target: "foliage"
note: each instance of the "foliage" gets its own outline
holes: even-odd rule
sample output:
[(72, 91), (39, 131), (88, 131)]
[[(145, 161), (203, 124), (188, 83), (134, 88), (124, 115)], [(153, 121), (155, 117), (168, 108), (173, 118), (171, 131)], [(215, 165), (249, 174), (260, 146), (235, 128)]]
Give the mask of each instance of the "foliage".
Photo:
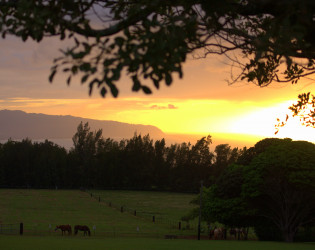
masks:
[(71, 153), (75, 155), (76, 163), (78, 166), (78, 170), (81, 177), (80, 180), (82, 186), (91, 186), (95, 185), (92, 180), (96, 178), (93, 177), (96, 175), (96, 166), (95, 157), (100, 149), (103, 143), (102, 136), (102, 129), (94, 132), (90, 131), (90, 128), (87, 122), (83, 126), (82, 122), (78, 125), (76, 134), (72, 137), (74, 147)]
[[(313, 225), (315, 220), (314, 214), (315, 208), (315, 174), (314, 168), (315, 164), (315, 145), (311, 143), (302, 141), (293, 141), (290, 139), (281, 139), (269, 138), (261, 141), (256, 144), (254, 148), (248, 149), (249, 153), (243, 152), (243, 156), (239, 157), (238, 164), (231, 165), (224, 170), (215, 184), (210, 187), (205, 193), (203, 202), (204, 206), (203, 216), (208, 222), (213, 222), (217, 221), (226, 225), (239, 227), (254, 226), (258, 236), (265, 240), (279, 239), (279, 235), (286, 241), (292, 241), (299, 228)], [(268, 229), (271, 234), (264, 233)]]
[[(307, 127), (315, 127), (315, 96), (308, 92), (309, 93), (304, 93), (299, 95), (298, 97), (298, 101), (288, 108), (291, 112), (292, 117), (298, 117), (300, 120), (301, 124)], [(275, 125), (276, 130), (275, 133), (276, 135), (278, 133), (280, 128), (286, 125), (287, 122), (290, 117), (287, 113), (286, 118), (286, 119), (282, 121), (278, 118), (277, 120), (278, 122), (279, 123)]]
[(119, 142), (109, 138), (103, 139), (101, 130), (92, 132), (88, 124), (79, 123), (77, 131), (73, 137), (74, 147), (68, 152), (64, 149), (48, 141), (44, 143), (34, 143), (27, 139), (21, 142), (9, 141), (0, 145), (0, 186), (9, 187), (52, 188), (56, 187), (63, 188), (84, 188), (150, 190), (164, 190), (184, 192), (199, 192), (200, 180), (204, 180), (204, 185), (209, 186), (213, 179), (213, 163), (215, 159), (214, 153), (210, 151), (211, 136), (203, 137), (193, 145), (187, 143), (167, 145), (164, 139), (153, 141), (149, 135), (142, 136), (135, 134), (131, 139), (124, 139)]
[(74, 147), (73, 151), (77, 153), (82, 159), (87, 158), (89, 158), (96, 155), (102, 143), (102, 131), (101, 129), (97, 131), (93, 132), (90, 131), (90, 128), (88, 122), (83, 125), (82, 121), (78, 126), (77, 128), (77, 132), (75, 134), (72, 139), (73, 141)]
[(242, 151), (237, 148), (233, 148), (228, 144), (220, 144), (215, 147), (214, 153), (215, 155), (215, 159), (213, 164), (212, 175), (213, 178), (212, 183), (215, 183), (217, 179), (221, 176), (222, 172), (231, 164), (237, 161), (238, 157), (242, 155)]
[(315, 198), (314, 194), (315, 190), (314, 179), (315, 181), (315, 170), (314, 172), (315, 160), (314, 156), (315, 150), (315, 145), (311, 143), (299, 141), (282, 140), (268, 147), (265, 151), (256, 156), (246, 169), (245, 183), (242, 188), (245, 196), (250, 198), (251, 204), (259, 210), (259, 215), (269, 220), (281, 231), (283, 238), (287, 241), (292, 241), (299, 227), (314, 222)]
[(0, 155), (0, 171), (1, 175), (0, 180), (1, 181), (0, 186), (7, 187), (25, 187), (48, 188), (53, 188), (66, 185), (67, 174), (69, 170), (67, 166), (67, 153), (65, 149), (53, 143), (46, 140), (44, 143), (32, 143), (30, 140), (26, 139), (20, 142), (10, 141), (2, 145)]
[[(248, 208), (247, 202), (241, 194), (242, 190), (241, 188), (243, 183), (243, 171), (242, 167), (234, 164), (225, 169), (218, 179), (215, 184), (210, 187), (203, 190), (202, 202), (202, 215), (203, 219), (209, 223), (219, 222), (229, 227), (245, 227), (252, 226), (253, 222), (254, 210)], [(196, 203), (197, 199), (193, 202)]]
[[(315, 3), (311, 0), (274, 1), (270, 0), (260, 1), (226, 0), (200, 1), (134, 1), (116, 0), (110, 1), (96, 0), (88, 1), (84, 0), (50, 1), (26, 0), (8, 0), (0, 2), (0, 31), (4, 39), (8, 34), (18, 36), (24, 41), (31, 39), (40, 42), (45, 37), (57, 36), (60, 40), (73, 39), (74, 46), (62, 52), (62, 56), (56, 59), (51, 69), (50, 81), (52, 81), (57, 71), (65, 72), (68, 76), (67, 83), (69, 84), (73, 76), (80, 75), (82, 83), (89, 83), (90, 94), (95, 86), (99, 88), (101, 96), (105, 96), (109, 90), (114, 97), (118, 96), (117, 83), (123, 72), (127, 73), (132, 81), (132, 91), (140, 90), (147, 94), (151, 93), (151, 87), (145, 86), (148, 79), (156, 89), (164, 80), (166, 85), (172, 84), (174, 72), (183, 77), (182, 66), (189, 54), (195, 57), (205, 57), (210, 54), (227, 55), (231, 62), (240, 68), (240, 73), (231, 81), (246, 80), (264, 87), (273, 81), (283, 81), (295, 83), (301, 78), (314, 73), (314, 15)], [(233, 52), (241, 52), (243, 58), (238, 60), (234, 58)]]

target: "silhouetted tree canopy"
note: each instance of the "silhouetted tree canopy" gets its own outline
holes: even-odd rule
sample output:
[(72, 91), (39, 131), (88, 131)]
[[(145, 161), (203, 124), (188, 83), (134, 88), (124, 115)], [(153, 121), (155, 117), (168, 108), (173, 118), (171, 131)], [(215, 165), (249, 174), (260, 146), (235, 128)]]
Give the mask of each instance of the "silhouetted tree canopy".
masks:
[(231, 227), (243, 227), (254, 226), (259, 238), (263, 240), (277, 240), (281, 238), (286, 241), (293, 241), (299, 229), (306, 226), (314, 225), (315, 221), (315, 184), (315, 145), (311, 143), (303, 141), (293, 141), (290, 139), (284, 139), (268, 138), (259, 142), (251, 149), (249, 154), (243, 153), (244, 157), (240, 156), (238, 164), (233, 164), (227, 167), (212, 186), (205, 190), (203, 198), (203, 216), (205, 220), (212, 222), (217, 221)]
[(307, 127), (311, 127), (315, 128), (315, 96), (309, 92), (307, 93), (303, 93), (298, 96), (298, 98), (297, 102), (292, 104), (288, 109), (292, 112), (288, 115), (287, 113), (285, 120), (280, 120), (278, 117), (278, 124), (275, 125), (276, 129), (275, 134), (277, 134), (278, 133), (280, 128), (286, 125), (287, 122), (291, 116), (294, 117), (298, 117), (300, 120), (301, 124)]
[(293, 141), (289, 139), (277, 140), (263, 152), (257, 155), (246, 168), (243, 189), (243, 195), (249, 199), (251, 205), (258, 209), (258, 214), (276, 226), (281, 233), (285, 241), (293, 241), (295, 235), (300, 227), (315, 222), (315, 183), (315, 145), (311, 143), (303, 141)]
[(152, 1), (140, 0), (66, 0), (62, 1), (52, 0), (48, 1), (30, 0), (5, 0), (0, 2), (0, 32), (4, 38), (8, 35), (18, 36), (24, 41), (31, 39), (40, 42), (45, 37), (57, 36), (60, 40), (73, 39), (73, 47), (63, 50), (61, 56), (55, 60), (49, 80), (52, 81), (56, 72), (64, 72), (69, 75), (66, 83), (70, 84), (72, 76), (79, 75), (82, 83), (87, 83), (91, 92), (95, 86), (104, 97), (109, 90), (114, 97), (118, 95), (118, 82), (122, 74), (127, 74), (133, 82), (132, 87), (133, 92), (141, 90), (147, 94), (151, 93), (151, 84), (158, 89), (163, 80), (167, 86), (171, 84), (175, 73), (183, 77), (182, 66), (189, 55), (193, 57), (205, 57), (212, 54), (226, 55), (240, 71), (232, 77), (231, 82), (245, 80), (265, 87), (273, 81), (295, 83), (301, 78), (315, 73), (315, 41), (314, 37), (315, 29), (314, 21), (315, 5), (314, 0), (223, 0), (173, 1), (157, 0)]
[(131, 138), (117, 141), (110, 138), (104, 139), (102, 135), (102, 130), (92, 131), (87, 123), (80, 122), (73, 137), (74, 146), (68, 151), (49, 141), (39, 143), (26, 139), (20, 142), (10, 140), (4, 144), (0, 144), (0, 187), (58, 188), (99, 188), (141, 190), (157, 190), (185, 192), (199, 192), (200, 180), (204, 180), (204, 185), (209, 186), (213, 181), (213, 163), (215, 159), (214, 153), (210, 151), (211, 136), (203, 137), (194, 144), (186, 143), (167, 145), (164, 139), (153, 141), (148, 134), (144, 136), (136, 134)]

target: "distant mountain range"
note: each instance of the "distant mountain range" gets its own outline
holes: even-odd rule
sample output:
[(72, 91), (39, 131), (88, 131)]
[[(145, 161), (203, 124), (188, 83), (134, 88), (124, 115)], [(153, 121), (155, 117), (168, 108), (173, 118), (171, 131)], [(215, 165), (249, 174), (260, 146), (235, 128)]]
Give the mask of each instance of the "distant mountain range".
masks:
[[(88, 119), (79, 117), (69, 116), (50, 115), (33, 113), (27, 113), (22, 111), (0, 110), (0, 143), (3, 143), (9, 139), (15, 140), (19, 140), (27, 138), (39, 142), (47, 139), (67, 149), (73, 148), (72, 137), (76, 133), (77, 128), (81, 121), (84, 123), (88, 122), (92, 132), (102, 128), (103, 138), (111, 138), (118, 141), (122, 139), (131, 139), (135, 133), (143, 135), (143, 136), (149, 134), (151, 139), (156, 140), (165, 139), (168, 145), (177, 143), (190, 142), (193, 144), (199, 139), (208, 134), (167, 134), (163, 132), (157, 127), (150, 125), (131, 124), (114, 121)], [(210, 147), (214, 149), (215, 145), (227, 143), (234, 147), (253, 146), (261, 138), (246, 136), (242, 136), (234, 134), (210, 133), (213, 137), (213, 145)]]
[(102, 129), (104, 138), (120, 139), (124, 138), (128, 139), (133, 137), (134, 133), (143, 135), (150, 134), (150, 138), (162, 139), (165, 135), (160, 129), (154, 126), (148, 125), (131, 124), (113, 121), (104, 120), (104, 121), (71, 116), (62, 116), (28, 113), (22, 111), (0, 110), (0, 140), (15, 139), (21, 139), (28, 138), (33, 140), (46, 139), (63, 139), (72, 138), (76, 132), (77, 128), (81, 121), (84, 123), (88, 122), (92, 131)]

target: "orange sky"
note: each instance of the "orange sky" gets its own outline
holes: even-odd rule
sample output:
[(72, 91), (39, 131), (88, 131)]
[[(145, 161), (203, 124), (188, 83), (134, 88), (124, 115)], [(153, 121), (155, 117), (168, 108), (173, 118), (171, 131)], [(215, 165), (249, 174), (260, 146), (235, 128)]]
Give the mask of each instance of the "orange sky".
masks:
[[(88, 87), (74, 82), (68, 87), (65, 82), (65, 76), (58, 75), (53, 84), (48, 84), (48, 77), (53, 58), (58, 57), (58, 48), (63, 46), (56, 41), (46, 40), (39, 44), (32, 42), (23, 43), (14, 38), (10, 37), (5, 40), (0, 40), (0, 109), (21, 110), (34, 113), (42, 113), (56, 115), (69, 115), (102, 120), (112, 120), (137, 124), (148, 124), (158, 126), (164, 133), (197, 134), (212, 134), (215, 142), (217, 136), (229, 143), (229, 140), (242, 140), (247, 146), (249, 141), (253, 144), (260, 139), (266, 137), (274, 137), (276, 118), (283, 118), (288, 111), (287, 107), (296, 99), (298, 94), (302, 92), (315, 91), (314, 79), (301, 82), (297, 85), (275, 83), (266, 88), (262, 88), (246, 83), (240, 83), (230, 86), (225, 81), (229, 76), (231, 68), (227, 64), (224, 58), (212, 58), (201, 60), (188, 60), (184, 67), (184, 79), (176, 79), (170, 87), (162, 86), (160, 90), (154, 90), (153, 96), (130, 92), (131, 82), (127, 77), (123, 77), (118, 84), (120, 91), (119, 97), (115, 99), (108, 95), (104, 100), (95, 90), (93, 97), (88, 97)], [(314, 141), (314, 129), (304, 128), (295, 121), (282, 128), (277, 136)], [(251, 136), (249, 140), (243, 134)]]

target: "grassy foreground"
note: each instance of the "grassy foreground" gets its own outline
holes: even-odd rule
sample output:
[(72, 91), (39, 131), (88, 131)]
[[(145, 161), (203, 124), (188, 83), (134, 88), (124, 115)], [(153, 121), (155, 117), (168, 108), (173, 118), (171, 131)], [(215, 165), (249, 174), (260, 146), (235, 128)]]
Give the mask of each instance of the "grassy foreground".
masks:
[[(181, 216), (191, 209), (190, 201), (195, 195), (188, 195), (172, 193), (139, 192), (121, 191), (97, 192), (101, 199), (101, 203), (96, 197), (94, 193), (92, 198), (89, 193), (76, 190), (43, 190), (21, 189), (0, 189), (0, 223), (5, 224), (24, 222), (25, 235), (42, 235), (49, 236), (60, 235), (60, 232), (55, 232), (54, 229), (58, 224), (69, 224), (73, 226), (77, 224), (88, 225), (92, 229), (95, 225), (96, 231), (92, 230), (92, 235), (110, 237), (125, 236), (143, 236), (148, 237), (163, 238), (165, 234), (187, 235), (195, 235), (197, 232), (190, 230), (178, 230), (178, 222)], [(160, 221), (152, 222), (152, 215), (156, 215), (160, 219), (164, 218), (161, 224)], [(137, 210), (136, 217), (130, 210), (131, 208)], [(104, 201), (110, 201), (114, 204), (111, 207)], [(175, 225), (167, 223), (169, 219), (174, 221)], [(119, 207), (124, 206), (124, 211), (122, 214)]]
[(0, 249), (14, 250), (25, 249), (25, 250), (30, 249), (57, 250), (65, 249), (69, 250), (73, 249), (77, 250), (84, 249), (91, 249), (95, 250), (100, 249), (114, 250), (125, 249), (132, 250), (153, 249), (185, 249), (196, 249), (201, 250), (205, 249), (226, 250), (254, 250), (313, 250), (315, 247), (315, 243), (290, 243), (272, 242), (244, 241), (225, 241), (203, 240), (199, 241), (195, 240), (172, 240), (143, 238), (97, 238), (93, 237), (89, 238), (80, 237), (76, 237), (32, 236), (6, 236), (0, 235)]

